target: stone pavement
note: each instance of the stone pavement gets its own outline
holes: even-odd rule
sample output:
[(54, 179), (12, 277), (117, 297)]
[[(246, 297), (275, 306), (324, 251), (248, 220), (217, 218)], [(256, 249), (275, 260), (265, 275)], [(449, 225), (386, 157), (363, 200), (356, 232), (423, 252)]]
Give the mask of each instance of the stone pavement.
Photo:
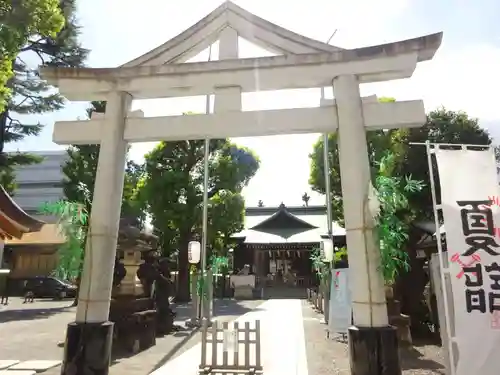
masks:
[(21, 361), (34, 360), (60, 360), (62, 356), (62, 349), (57, 346), (58, 341), (64, 340), (66, 325), (74, 319), (75, 313), (75, 308), (70, 308), (72, 300), (59, 301), (45, 300), (38, 300), (31, 304), (22, 304), (22, 298), (10, 298), (8, 306), (0, 305), (0, 355), (0, 360), (17, 360)]
[[(261, 320), (261, 337), (263, 370), (266, 375), (308, 375), (307, 363), (302, 314), (302, 302), (298, 300), (275, 299), (266, 301), (256, 309), (239, 317), (236, 321), (241, 322), (253, 322), (257, 320)], [(201, 352), (201, 344), (197, 344), (184, 353), (155, 371), (150, 375), (164, 375), (177, 374), (194, 375), (198, 374)]]
[[(13, 298), (8, 307), (0, 306), (0, 360), (16, 360), (20, 361), (37, 360), (61, 360), (63, 355), (63, 349), (57, 345), (60, 341), (64, 340), (66, 325), (74, 319), (76, 308), (68, 308), (72, 301), (62, 301), (41, 300), (31, 304), (22, 304), (22, 300)], [(202, 336), (198, 331), (184, 330), (173, 334), (157, 339), (157, 345), (134, 356), (113, 359), (110, 375), (146, 375), (200, 342)], [(263, 302), (261, 301), (239, 301), (224, 300), (216, 301), (214, 310), (220, 321), (231, 321), (251, 310)], [(189, 317), (189, 307), (185, 305), (173, 306), (179, 316), (176, 324), (182, 323)], [(42, 375), (60, 375), (60, 366), (46, 371)], [(10, 340), (5, 340), (6, 336)]]

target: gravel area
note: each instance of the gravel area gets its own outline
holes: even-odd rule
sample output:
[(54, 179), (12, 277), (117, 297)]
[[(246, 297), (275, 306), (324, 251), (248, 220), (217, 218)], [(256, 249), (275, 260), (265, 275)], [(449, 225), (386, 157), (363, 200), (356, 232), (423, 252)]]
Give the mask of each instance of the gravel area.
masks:
[[(326, 338), (326, 325), (321, 322), (322, 316), (314, 311), (307, 301), (303, 301), (303, 310), (304, 326), (309, 374), (314, 375), (351, 375), (349, 366), (348, 349), (347, 342), (340, 336)], [(446, 375), (443, 358), (444, 352), (441, 347), (434, 345), (426, 345), (416, 342), (412, 348), (402, 348), (400, 352), (403, 371), (403, 375)]]

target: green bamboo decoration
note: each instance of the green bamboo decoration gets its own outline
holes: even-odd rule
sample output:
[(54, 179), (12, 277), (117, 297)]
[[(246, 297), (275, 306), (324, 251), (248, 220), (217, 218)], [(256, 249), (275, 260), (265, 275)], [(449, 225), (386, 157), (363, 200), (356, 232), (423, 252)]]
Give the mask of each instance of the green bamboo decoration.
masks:
[(47, 215), (57, 216), (58, 220), (57, 224), (66, 241), (58, 250), (58, 262), (56, 268), (53, 273), (57, 277), (66, 280), (71, 280), (76, 278), (79, 273), (82, 261), (83, 247), (88, 221), (88, 214), (83, 204), (61, 200), (54, 203), (45, 202), (38, 210), (40, 214)]
[(328, 276), (329, 270), (329, 264), (325, 263), (321, 256), (319, 248), (314, 248), (311, 253), (310, 258), (312, 262), (312, 266), (320, 282), (324, 281)]
[(378, 164), (379, 168), (378, 174), (375, 181), (375, 186), (380, 206), (379, 214), (375, 217), (376, 231), (380, 245), (381, 263), (381, 271), (387, 284), (393, 284), (398, 273), (402, 269), (409, 270), (408, 256), (405, 247), (409, 234), (409, 224), (414, 219), (415, 215), (409, 207), (408, 194), (420, 191), (426, 185), (421, 181), (412, 180), (411, 176), (403, 177), (394, 177), (394, 172), (396, 164), (394, 154), (387, 153)]
[(215, 256), (215, 255), (211, 257), (211, 266), (213, 274), (214, 275), (215, 275), (217, 281), (217, 275), (222, 272), (223, 269), (228, 267), (229, 265), (229, 258), (225, 256)]

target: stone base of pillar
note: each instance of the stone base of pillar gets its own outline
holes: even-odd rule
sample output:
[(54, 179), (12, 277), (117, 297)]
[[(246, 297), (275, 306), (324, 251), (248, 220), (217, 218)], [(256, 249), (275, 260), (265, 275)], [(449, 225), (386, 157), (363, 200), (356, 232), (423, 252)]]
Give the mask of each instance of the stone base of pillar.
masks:
[(358, 327), (354, 326), (349, 328), (348, 333), (349, 337), (350, 365), (352, 375), (401, 375), (402, 373), (400, 364), (397, 331), (393, 326), (381, 327)]
[(67, 330), (63, 362), (61, 369), (61, 375), (108, 375), (111, 357), (113, 330), (113, 322), (95, 323), (85, 323), (73, 322), (68, 325)]

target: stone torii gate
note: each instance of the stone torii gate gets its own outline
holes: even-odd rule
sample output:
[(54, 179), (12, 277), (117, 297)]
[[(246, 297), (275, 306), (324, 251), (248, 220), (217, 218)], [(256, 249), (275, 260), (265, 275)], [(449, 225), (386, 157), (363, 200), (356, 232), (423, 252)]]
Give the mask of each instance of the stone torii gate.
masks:
[[(131, 142), (258, 136), (280, 134), (319, 133), (339, 132), (339, 151), (349, 264), (353, 274), (351, 289), (353, 300), (354, 327), (349, 330), (352, 373), (358, 375), (400, 374), (396, 334), (388, 323), (382, 275), (378, 270), (380, 262), (378, 248), (373, 238), (373, 220), (368, 212), (366, 202), (370, 183), (370, 175), (365, 131), (422, 126), (426, 119), (422, 100), (379, 104), (373, 100), (361, 100), (359, 84), (412, 77), (418, 62), (432, 59), (441, 42), (442, 33), (377, 46), (346, 50), (298, 35), (260, 18), (229, 2), (225, 2), (202, 20), (163, 45), (117, 68), (42, 68), (42, 77), (55, 86), (71, 101), (106, 100), (106, 115), (86, 121), (60, 122), (55, 124), (53, 141), (60, 144), (101, 144), (87, 248), (76, 319), (68, 328), (63, 375), (70, 367), (79, 369), (71, 374), (99, 374), (107, 374), (111, 344), (112, 326), (108, 321), (112, 281), (127, 145)], [(241, 93), (271, 90), (326, 87), (332, 85), (335, 100), (322, 102), (320, 108), (304, 108), (242, 112), (241, 107)], [(215, 113), (186, 116), (144, 117), (139, 113), (129, 114), (132, 99), (180, 97), (215, 94)], [(238, 59), (238, 36), (280, 55), (271, 57)], [(219, 39), (219, 61), (192, 63), (184, 62)], [(95, 346), (100, 345), (102, 354), (95, 356)]]

